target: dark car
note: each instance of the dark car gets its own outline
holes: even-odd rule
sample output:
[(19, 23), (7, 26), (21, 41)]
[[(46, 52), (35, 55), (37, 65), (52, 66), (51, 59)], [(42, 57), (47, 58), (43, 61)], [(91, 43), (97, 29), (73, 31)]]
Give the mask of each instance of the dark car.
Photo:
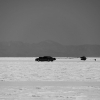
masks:
[(43, 56), (45, 57), (40, 57), (35, 59), (35, 61), (53, 61), (57, 59), (50, 56)]
[(82, 60), (86, 61), (84, 60), (88, 59), (84, 56), (80, 57), (81, 59)]

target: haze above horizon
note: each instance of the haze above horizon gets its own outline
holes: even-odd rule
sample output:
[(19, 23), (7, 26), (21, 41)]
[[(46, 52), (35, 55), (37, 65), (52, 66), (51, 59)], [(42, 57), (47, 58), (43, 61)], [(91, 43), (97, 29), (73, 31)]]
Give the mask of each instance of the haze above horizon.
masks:
[(65, 45), (72, 45), (91, 44), (100, 44), (100, 1), (96, 0), (86, 0), (82, 1), (78, 0), (33, 0), (8, 0), (10, 1), (5, 0), (1, 0), (0, 3), (0, 41), (20, 41), (30, 43), (38, 43), (42, 41), (49, 40)]

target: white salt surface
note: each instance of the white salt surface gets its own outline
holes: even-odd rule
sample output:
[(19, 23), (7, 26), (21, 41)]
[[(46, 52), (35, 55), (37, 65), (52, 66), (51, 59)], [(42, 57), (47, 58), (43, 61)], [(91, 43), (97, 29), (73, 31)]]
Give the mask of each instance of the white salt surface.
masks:
[(79, 58), (69, 59), (57, 59), (56, 61), (52, 62), (37, 62), (36, 63), (35, 58), (0, 58), (0, 80), (3, 81), (39, 81), (37, 80), (42, 81), (100, 81), (100, 58), (95, 58), (98, 60), (94, 61), (94, 58), (89, 58), (85, 61), (81, 61)]
[[(85, 61), (82, 61), (78, 58), (69, 59), (67, 58), (60, 58), (53, 62), (35, 62), (35, 58), (13, 58), (9, 57), (11, 58), (0, 58), (0, 100), (100, 100), (100, 58), (89, 58)], [(94, 59), (97, 59), (95, 62)]]
[(100, 99), (100, 88), (88, 87), (81, 87), (77, 88), (75, 87), (71, 87), (55, 86), (26, 86), (28, 87), (22, 86), (17, 86), (15, 87), (12, 86), (8, 87), (0, 87), (0, 100), (100, 100), (99, 97)]

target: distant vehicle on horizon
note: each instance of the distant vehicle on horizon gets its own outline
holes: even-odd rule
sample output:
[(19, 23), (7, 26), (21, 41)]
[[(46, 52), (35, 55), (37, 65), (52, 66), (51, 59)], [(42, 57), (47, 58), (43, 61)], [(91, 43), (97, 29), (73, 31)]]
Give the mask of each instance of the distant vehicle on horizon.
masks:
[(80, 57), (81, 59), (82, 60), (86, 61), (84, 60), (88, 59), (84, 56)]
[(47, 62), (52, 61), (56, 60), (57, 59), (50, 56), (44, 56), (42, 57), (37, 58), (34, 60), (39, 62), (40, 61), (49, 61)]

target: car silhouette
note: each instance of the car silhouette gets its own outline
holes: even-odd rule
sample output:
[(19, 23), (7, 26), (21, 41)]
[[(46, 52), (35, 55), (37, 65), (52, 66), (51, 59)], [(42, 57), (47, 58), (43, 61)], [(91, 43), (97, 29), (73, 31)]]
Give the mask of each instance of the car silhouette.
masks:
[(81, 59), (82, 60), (86, 61), (84, 60), (88, 59), (84, 56), (80, 57)]
[(47, 62), (52, 61), (56, 60), (57, 59), (50, 56), (43, 56), (45, 57), (40, 57), (35, 59), (35, 61), (49, 61)]

